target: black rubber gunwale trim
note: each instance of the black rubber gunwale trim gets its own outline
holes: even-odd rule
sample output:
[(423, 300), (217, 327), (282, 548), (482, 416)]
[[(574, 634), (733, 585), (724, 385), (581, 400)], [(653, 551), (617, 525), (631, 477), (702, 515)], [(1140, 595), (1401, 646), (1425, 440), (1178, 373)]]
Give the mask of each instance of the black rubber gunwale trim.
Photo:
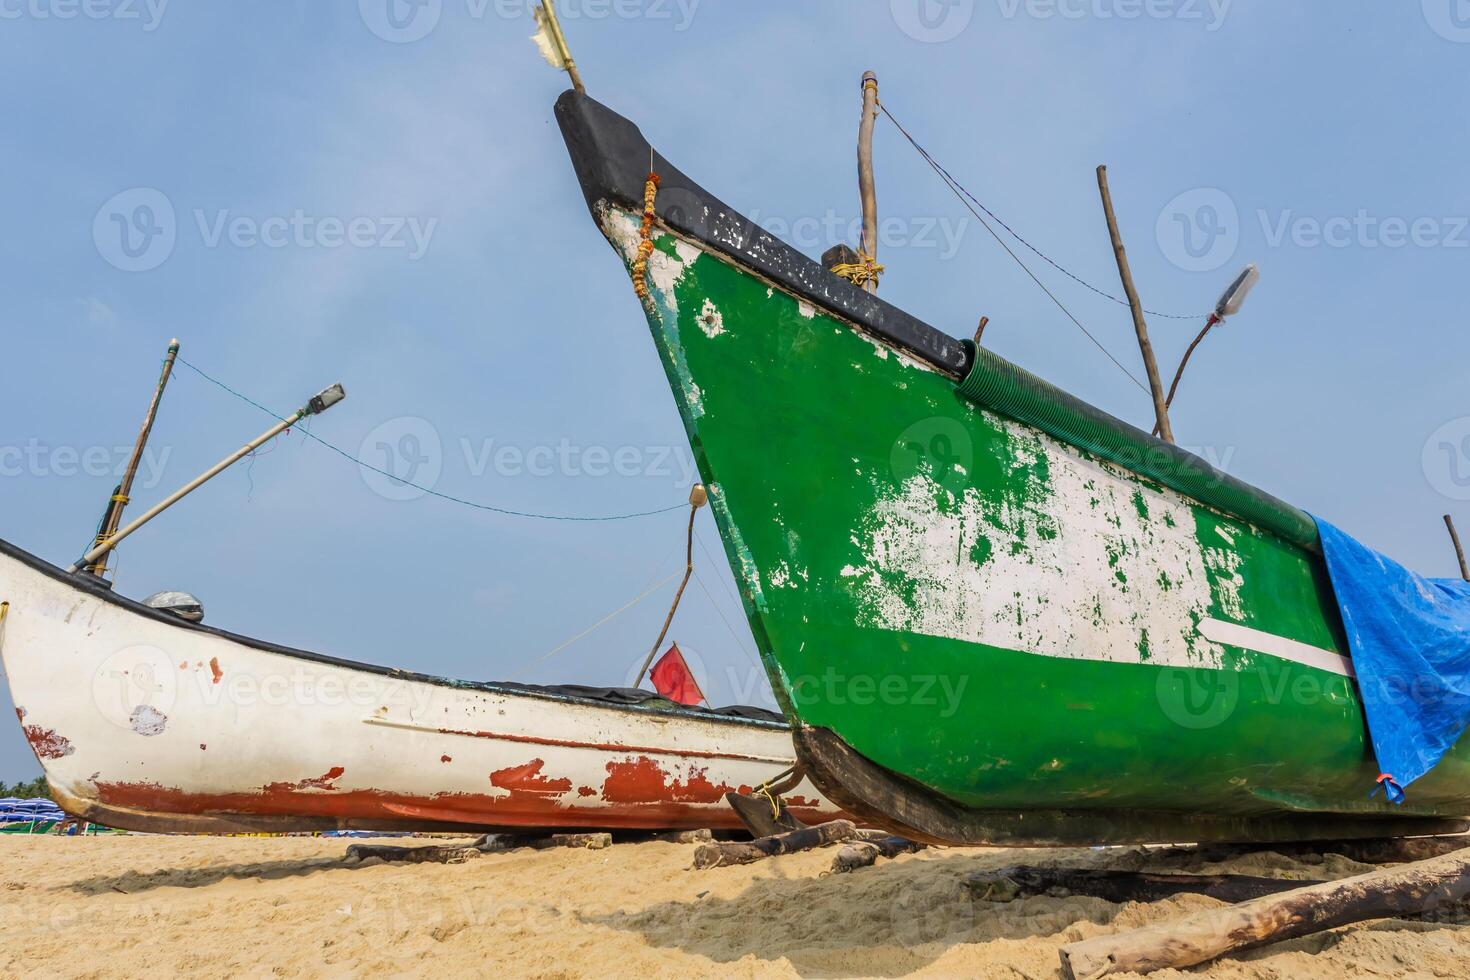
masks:
[(596, 221), (600, 204), (615, 204), (641, 213), (650, 158), (660, 179), (656, 210), (659, 218), (670, 230), (704, 244), (796, 294), (848, 320), (885, 341), (926, 361), (958, 380), (968, 372), (969, 356), (961, 342), (832, 273), (725, 205), (654, 150), (634, 123), (585, 95), (569, 90), (558, 99), (555, 112), (586, 200)]
[(656, 708), (570, 696), (551, 690), (525, 686), (460, 680), (345, 659), (289, 647), (201, 624), (191, 623), (123, 596), (89, 579), (74, 575), (0, 538), (0, 555), (9, 558), (80, 593), (178, 630), (217, 637), (257, 651), (383, 676), (459, 690), (497, 694), (510, 697), (529, 697), (547, 701), (666, 717), (678, 716), (772, 729), (788, 729), (788, 725), (783, 722), (720, 714), (718, 709)]
[[(649, 160), (661, 180), (655, 208), (663, 225), (883, 341), (918, 357), (954, 379), (962, 395), (972, 400), (987, 378), (1026, 379), (1032, 406), (1048, 405), (1046, 416), (1068, 416), (1061, 425), (1038, 425), (1036, 410), (1015, 412), (1020, 403), (985, 406), (1024, 424), (1039, 428), (1081, 450), (1103, 455), (1125, 468), (1236, 519), (1270, 531), (1313, 554), (1321, 552), (1314, 523), (1306, 513), (1210, 465), (1206, 460), (1140, 430), (986, 350), (978, 354), (972, 341), (958, 340), (850, 283), (763, 230), (712, 195), (653, 149), (634, 123), (587, 96), (568, 89), (556, 102), (555, 112), (586, 201), (596, 222), (600, 207), (611, 203), (641, 213)], [(1103, 451), (1106, 445), (1137, 447), (1136, 460)], [(1102, 442), (1087, 438), (1087, 432), (1106, 435)]]

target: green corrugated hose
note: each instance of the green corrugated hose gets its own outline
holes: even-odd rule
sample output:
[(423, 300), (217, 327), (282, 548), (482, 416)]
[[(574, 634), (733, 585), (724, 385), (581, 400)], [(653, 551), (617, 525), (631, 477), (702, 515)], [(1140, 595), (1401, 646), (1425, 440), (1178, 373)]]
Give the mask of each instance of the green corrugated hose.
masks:
[(1201, 458), (1158, 439), (1086, 403), (992, 353), (972, 346), (975, 355), (970, 373), (958, 387), (961, 393), (977, 404), (1034, 427), (1058, 439), (1180, 493), (1208, 507), (1275, 534), (1290, 543), (1318, 554), (1321, 549), (1317, 528), (1310, 515), (1211, 466)]

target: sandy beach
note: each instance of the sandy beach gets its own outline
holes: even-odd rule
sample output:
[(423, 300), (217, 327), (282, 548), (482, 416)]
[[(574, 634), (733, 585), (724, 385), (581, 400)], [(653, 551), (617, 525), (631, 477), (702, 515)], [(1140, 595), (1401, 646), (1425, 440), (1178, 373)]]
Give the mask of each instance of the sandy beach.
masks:
[[(0, 974), (80, 976), (168, 975), (391, 976), (474, 971), (509, 977), (637, 976), (643, 978), (704, 976), (861, 977), (956, 976), (1047, 979), (1058, 976), (1058, 948), (1065, 943), (1219, 904), (1193, 895), (1147, 905), (1117, 905), (1091, 898), (1033, 898), (1006, 905), (977, 901), (961, 883), (966, 872), (1018, 863), (1257, 874), (1307, 879), (1350, 876), (1370, 869), (1338, 856), (1294, 861), (1268, 852), (1213, 865), (1126, 849), (1106, 851), (930, 851), (843, 876), (827, 874), (835, 850), (798, 854), (747, 867), (688, 871), (693, 846), (658, 843), (624, 844), (600, 851), (517, 851), (453, 865), (343, 861), (349, 842), (322, 838), (6, 837), (0, 840), (0, 869), (6, 912), (0, 927)], [(1187, 974), (1221, 978), (1464, 977), (1470, 957), (1470, 917), (1458, 912), (1434, 922), (1377, 921), (1266, 949)]]

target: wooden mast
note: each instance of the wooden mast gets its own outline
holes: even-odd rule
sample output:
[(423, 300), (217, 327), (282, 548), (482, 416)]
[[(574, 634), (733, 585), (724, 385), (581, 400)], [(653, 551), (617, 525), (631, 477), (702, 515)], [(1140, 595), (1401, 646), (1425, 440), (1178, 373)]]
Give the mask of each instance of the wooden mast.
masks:
[[(134, 479), (153, 426), (180, 347), (179, 340), (173, 339), (169, 345), (160, 376), (120, 484), (116, 488), (106, 510), (93, 545), (99, 545), (111, 538), (119, 529), (124, 508), (129, 500)], [(105, 553), (86, 567), (87, 571), (99, 577), (105, 575), (108, 557)]]
[(1126, 295), (1131, 309), (1136, 332), (1146, 369), (1156, 415), (1157, 430), (1162, 438), (1171, 443), (1175, 442), (1168, 416), (1168, 409), (1158, 367), (1149, 336), (1141, 302), (1136, 289), (1115, 214), (1107, 177), (1107, 169), (1104, 165), (1097, 168), (1097, 178), (1113, 247)]

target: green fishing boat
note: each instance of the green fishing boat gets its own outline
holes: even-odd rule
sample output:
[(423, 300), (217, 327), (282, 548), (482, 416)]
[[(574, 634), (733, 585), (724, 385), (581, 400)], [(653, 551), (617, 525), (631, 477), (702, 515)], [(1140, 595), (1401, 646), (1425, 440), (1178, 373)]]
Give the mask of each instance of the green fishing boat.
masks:
[(705, 482), (757, 644), (781, 707), (792, 722), (800, 764), (827, 796), (856, 816), (920, 841), (963, 844), (1054, 845), (1210, 840), (1257, 841), (1377, 837), (1465, 831), (1470, 810), (1470, 748), (1463, 739), (1401, 807), (1368, 796), (1378, 773), (1315, 523), (1307, 514), (1086, 404), (991, 353), (920, 322), (763, 232), (653, 152), (634, 124), (584, 95), (566, 92), (556, 112), (594, 219), (628, 266)]

